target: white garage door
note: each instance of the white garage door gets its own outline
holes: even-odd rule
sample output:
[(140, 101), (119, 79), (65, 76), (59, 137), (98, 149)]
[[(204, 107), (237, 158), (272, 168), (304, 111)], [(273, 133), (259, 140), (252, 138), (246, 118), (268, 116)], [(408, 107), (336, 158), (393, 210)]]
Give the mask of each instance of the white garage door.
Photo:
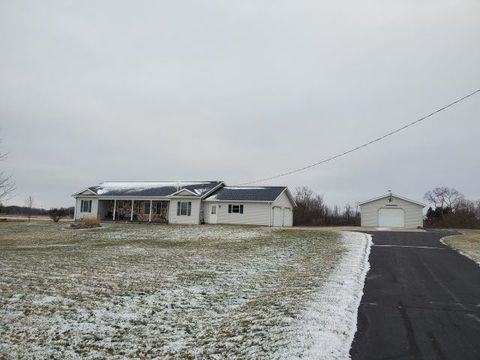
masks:
[(378, 225), (381, 227), (389, 227), (396, 228), (405, 226), (404, 215), (404, 211), (401, 209), (380, 209), (379, 214)]
[(289, 208), (284, 208), (283, 217), (283, 226), (292, 226), (292, 210)]
[(283, 224), (283, 219), (282, 208), (280, 207), (273, 207), (273, 226), (282, 226)]

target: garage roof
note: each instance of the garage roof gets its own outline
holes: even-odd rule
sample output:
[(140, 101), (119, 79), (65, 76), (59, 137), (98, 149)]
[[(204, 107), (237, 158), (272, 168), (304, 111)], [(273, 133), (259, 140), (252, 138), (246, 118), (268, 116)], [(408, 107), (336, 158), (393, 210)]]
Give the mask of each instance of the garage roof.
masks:
[(208, 201), (262, 201), (273, 202), (281, 193), (288, 188), (284, 186), (275, 186), (253, 187), (248, 186), (232, 187), (227, 186), (219, 189), (206, 199)]
[(423, 207), (427, 206), (426, 205), (426, 204), (413, 200), (407, 198), (391, 193), (384, 195), (371, 199), (364, 201), (359, 203), (359, 205), (363, 205), (368, 203), (386, 198), (391, 197), (397, 198)]

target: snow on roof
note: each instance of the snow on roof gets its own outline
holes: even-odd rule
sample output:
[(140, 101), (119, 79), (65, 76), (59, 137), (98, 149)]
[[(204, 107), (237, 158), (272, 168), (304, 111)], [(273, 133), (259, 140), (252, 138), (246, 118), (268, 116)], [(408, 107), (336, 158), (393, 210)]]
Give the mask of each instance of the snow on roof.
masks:
[(239, 187), (225, 186), (224, 189), (239, 190), (261, 190), (269, 188), (267, 187), (251, 187), (245, 186)]
[(100, 196), (158, 196), (162, 197), (171, 195), (181, 189), (188, 189), (199, 196), (203, 195), (217, 186), (222, 182), (220, 181), (149, 181), (145, 182), (131, 181), (107, 181), (99, 184), (99, 185), (90, 187), (89, 190)]

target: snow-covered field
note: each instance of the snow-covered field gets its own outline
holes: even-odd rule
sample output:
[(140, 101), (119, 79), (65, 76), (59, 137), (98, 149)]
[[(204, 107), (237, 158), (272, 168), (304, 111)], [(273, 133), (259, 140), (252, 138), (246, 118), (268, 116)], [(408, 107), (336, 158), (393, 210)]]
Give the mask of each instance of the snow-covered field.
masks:
[(139, 357), (224, 359), (229, 358), (347, 358), (356, 323), (356, 314), (368, 265), (369, 238), (362, 234), (293, 230), (279, 230), (251, 227), (115, 225), (93, 230), (73, 230), (62, 224), (0, 224), (0, 357), (111, 358)]

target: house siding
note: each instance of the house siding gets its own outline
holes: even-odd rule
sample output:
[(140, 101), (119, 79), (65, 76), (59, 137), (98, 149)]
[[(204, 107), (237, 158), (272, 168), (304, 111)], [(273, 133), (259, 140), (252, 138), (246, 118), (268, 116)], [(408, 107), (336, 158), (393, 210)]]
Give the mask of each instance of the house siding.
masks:
[[(221, 203), (211, 202), (210, 204), (217, 205), (217, 224), (235, 224), (258, 225), (269, 226), (269, 213), (270, 203), (254, 203), (233, 201), (231, 202), (219, 202)], [(243, 205), (243, 214), (235, 213), (228, 213), (228, 204), (237, 205)]]
[[(98, 199), (89, 197), (80, 197), (76, 199), (75, 214), (75, 220), (88, 219), (93, 219), (97, 218), (98, 210)], [(91, 200), (92, 202), (91, 213), (81, 212), (81, 201), (83, 200)]]
[[(174, 224), (200, 224), (200, 214), (201, 200), (199, 199), (181, 198), (179, 199), (174, 199), (170, 200), (169, 211), (169, 223)], [(177, 201), (187, 201), (192, 203), (191, 210), (191, 216), (177, 216)]]
[[(398, 198), (393, 195), (393, 202), (389, 203), (387, 195), (385, 198), (380, 199), (364, 204), (360, 206), (361, 218), (361, 226), (368, 227), (378, 227), (378, 213), (381, 208), (395, 208), (404, 210), (405, 214), (405, 228), (416, 228), (423, 225), (423, 206)], [(395, 204), (398, 206), (386, 206), (389, 205)]]
[(293, 205), (288, 197), (284, 191), (283, 193), (278, 196), (273, 203), (272, 206), (277, 206), (291, 208), (293, 207)]

